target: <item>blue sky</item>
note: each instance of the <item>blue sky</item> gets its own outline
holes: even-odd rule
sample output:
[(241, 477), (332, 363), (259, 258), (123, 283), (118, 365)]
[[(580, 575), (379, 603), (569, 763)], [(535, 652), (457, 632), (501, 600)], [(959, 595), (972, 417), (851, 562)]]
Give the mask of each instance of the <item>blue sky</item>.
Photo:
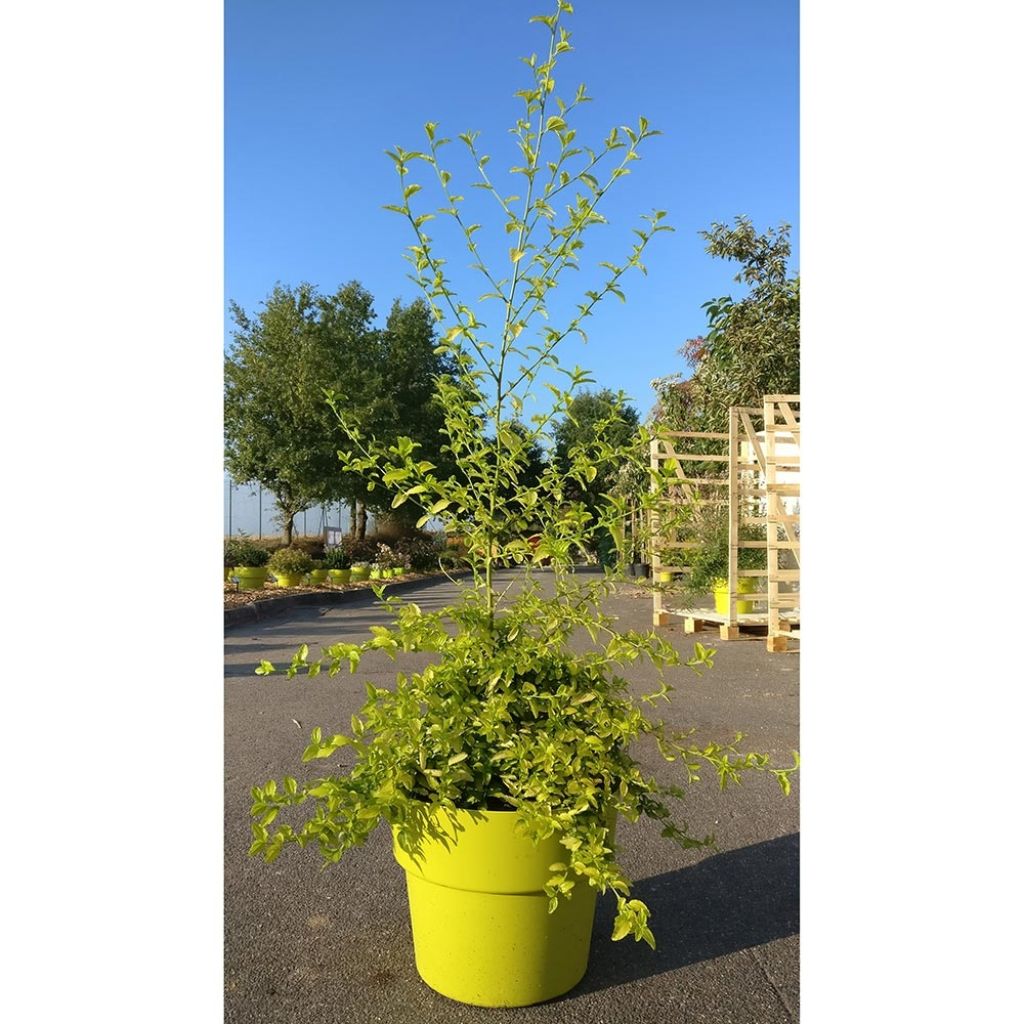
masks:
[[(397, 200), (397, 180), (385, 149), (423, 147), (423, 122), (434, 120), (448, 137), (473, 129), (495, 175), (516, 161), (508, 129), (522, 110), (513, 92), (529, 84), (529, 70), (517, 59), (546, 47), (546, 29), (527, 20), (554, 7), (548, 0), (434, 0), (345, 4), (320, 0), (227, 0), (225, 19), (225, 295), (253, 311), (276, 283), (311, 281), (326, 291), (355, 278), (372, 292), (381, 319), (396, 296), (407, 302), (418, 294), (401, 254), (412, 239), (403, 219), (381, 208)], [(591, 369), (598, 385), (625, 389), (645, 415), (653, 401), (650, 379), (684, 369), (676, 349), (703, 328), (702, 302), (718, 294), (740, 294), (731, 266), (706, 256), (698, 230), (746, 213), (760, 229), (785, 221), (793, 225), (793, 270), (798, 263), (798, 4), (792, 0), (579, 0), (567, 21), (575, 51), (560, 58), (557, 91), (569, 98), (580, 81), (594, 98), (575, 119), (579, 141), (597, 148), (611, 126), (636, 123), (641, 114), (665, 134), (648, 142), (644, 157), (604, 202), (609, 224), (592, 230), (583, 257), (584, 271), (559, 290), (561, 305), (553, 302), (553, 319), (599, 279), (587, 270), (601, 260), (622, 261), (642, 213), (664, 208), (676, 233), (659, 235), (647, 252), (648, 275), (625, 278), (626, 305), (610, 297), (586, 325), (590, 343), (567, 342), (561, 361)], [(454, 183), (478, 205), (481, 237), (503, 253), (507, 244), (494, 200), (470, 187), (474, 172), (456, 141), (447, 150)], [(458, 242), (439, 229), (434, 234), (455, 286), (472, 299), (485, 291)], [(428, 208), (439, 200), (422, 175)], [(516, 179), (504, 179), (505, 194), (520, 191)], [(226, 344), (231, 325), (225, 311)]]

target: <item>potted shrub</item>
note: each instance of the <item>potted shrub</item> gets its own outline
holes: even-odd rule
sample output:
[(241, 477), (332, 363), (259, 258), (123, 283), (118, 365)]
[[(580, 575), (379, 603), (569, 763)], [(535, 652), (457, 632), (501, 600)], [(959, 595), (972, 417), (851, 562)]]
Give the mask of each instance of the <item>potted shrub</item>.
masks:
[(224, 554), (223, 558), (224, 574), (224, 584), (228, 583), (237, 560), (234, 547), (234, 541), (229, 540), (224, 542)]
[(378, 545), (376, 563), (380, 570), (381, 578), (390, 578), (399, 575), (398, 569), (400, 565), (401, 559), (397, 552), (388, 544), (382, 543)]
[[(701, 505), (694, 509), (684, 532), (687, 539), (698, 541), (698, 546), (687, 550), (686, 558), (691, 570), (682, 580), (683, 592), (694, 595), (713, 594), (716, 613), (723, 614), (729, 613), (729, 531), (728, 506), (723, 503)], [(762, 549), (740, 548), (737, 553), (737, 565), (740, 570), (764, 569), (766, 565), (766, 552)], [(765, 540), (764, 530), (745, 525), (740, 530), (740, 541)], [(757, 589), (755, 577), (738, 577), (737, 582), (737, 593), (754, 593)], [(737, 600), (737, 614), (746, 614), (754, 611), (754, 602)]]
[(323, 563), (333, 585), (345, 585), (350, 581), (352, 564), (349, 553), (344, 546), (337, 546), (326, 549)]
[(297, 587), (302, 585), (303, 579), (312, 567), (313, 562), (309, 555), (301, 549), (296, 547), (286, 547), (275, 551), (269, 560), (269, 567), (280, 587)]
[(364, 581), (370, 578), (371, 567), (369, 562), (361, 560), (359, 561), (353, 561), (351, 568), (351, 581), (354, 582)]
[[(579, 483), (631, 456), (603, 422), (563, 467), (524, 484), (528, 451), (507, 422), (557, 361), (555, 351), (605, 294), (618, 294), (621, 274), (638, 267), (649, 240), (665, 227), (655, 212), (623, 266), (611, 266), (607, 282), (561, 330), (544, 321), (538, 334), (526, 331), (561, 269), (574, 263), (578, 237), (594, 223), (593, 202), (578, 196), (567, 226), (549, 237), (536, 207), (562, 187), (559, 169), (573, 143), (565, 122), (571, 108), (550, 96), (549, 79), (558, 54), (570, 47), (560, 20), (572, 7), (559, 0), (553, 14), (540, 20), (550, 35), (549, 58), (529, 61), (534, 83), (526, 92), (526, 119), (516, 129), (538, 193), (509, 217), (514, 246), (504, 293), (504, 313), (486, 320), (507, 326), (494, 334), (450, 291), (405, 181), (417, 160), (429, 163), (456, 214), (435, 125), (427, 124), (424, 153), (392, 152), (403, 189), (401, 211), (416, 232), (413, 266), (439, 320), (446, 309), (452, 319), (439, 342), (461, 373), (437, 382), (448, 442), (460, 459), (459, 477), (438, 476), (407, 437), (385, 449), (348, 420), (330, 392), (339, 421), (357, 452), (341, 454), (342, 467), (397, 490), (395, 507), (412, 498), (426, 510), (418, 526), (436, 516), (464, 540), (473, 576), (452, 606), (432, 612), (392, 596), (384, 602), (394, 620), (361, 643), (339, 640), (312, 657), (308, 644), (296, 651), (287, 674), (355, 671), (366, 652), (429, 652), (432, 661), (418, 672), (398, 674), (394, 689), (369, 686), (367, 702), (347, 733), (313, 730), (302, 760), (326, 759), (348, 747), (350, 764), (320, 778), (272, 780), (253, 789), (251, 854), (273, 862), (287, 846), (316, 847), (326, 862), (335, 862), (382, 823), (391, 829), (394, 854), (406, 872), (417, 970), (428, 985), (450, 998), (477, 1005), (518, 1006), (551, 999), (575, 986), (586, 969), (597, 892), (610, 892), (617, 900), (613, 936), (654, 942), (645, 903), (633, 897), (618, 851), (641, 814), (657, 821), (664, 837), (684, 848), (712, 843), (673, 820), (670, 804), (706, 768), (725, 786), (746, 771), (772, 772), (786, 793), (793, 767), (774, 767), (765, 756), (674, 732), (648, 711), (655, 697), (668, 698), (682, 664), (698, 672), (712, 665), (714, 652), (697, 645), (686, 660), (656, 632), (623, 631), (599, 606), (613, 584), (607, 575), (573, 576), (573, 559), (622, 521), (612, 502), (590, 507), (565, 499), (567, 479)], [(600, 154), (616, 162), (599, 184), (587, 160), (565, 180), (599, 196), (652, 133), (643, 118), (635, 130), (612, 133)], [(679, 770), (679, 784), (658, 782), (633, 756), (633, 743), (646, 738)], [(641, 699), (631, 693), (622, 668), (646, 657), (664, 674), (656, 693)], [(565, 390), (554, 388), (554, 415), (564, 414), (586, 373), (576, 370)], [(498, 586), (493, 570), (501, 561), (523, 568), (520, 587)], [(550, 421), (540, 417), (524, 433), (537, 444), (547, 439)], [(593, 648), (578, 654), (569, 640), (584, 631), (596, 639)], [(483, 171), (471, 134), (462, 140)], [(551, 181), (546, 176), (546, 146), (553, 148)], [(553, 570), (536, 577), (533, 570), (546, 559)], [(259, 675), (275, 672), (273, 664), (260, 662)], [(473, 226), (465, 226), (467, 242), (474, 250)]]
[(312, 567), (308, 576), (310, 584), (317, 586), (323, 585), (326, 581), (328, 577), (328, 570), (323, 559), (312, 559)]
[(233, 572), (238, 581), (239, 588), (243, 590), (262, 589), (268, 577), (267, 564), (271, 556), (267, 549), (247, 539), (243, 538), (229, 542), (227, 556), (236, 562)]

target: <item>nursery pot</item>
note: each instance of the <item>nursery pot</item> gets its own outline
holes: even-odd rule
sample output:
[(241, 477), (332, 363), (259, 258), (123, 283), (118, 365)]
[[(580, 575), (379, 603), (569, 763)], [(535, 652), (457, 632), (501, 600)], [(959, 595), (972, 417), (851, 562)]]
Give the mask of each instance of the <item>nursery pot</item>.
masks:
[(378, 579), (382, 578), (382, 570), (378, 569), (372, 569), (372, 567), (369, 571), (369, 579)]
[(266, 567), (237, 567), (232, 571), (238, 579), (239, 590), (251, 590), (262, 589), (267, 579), (269, 571)]
[(227, 583), (230, 581), (231, 574), (233, 570), (229, 567), (224, 567), (224, 582)]
[(357, 567), (353, 566), (350, 571), (351, 575), (351, 581), (354, 582), (368, 579), (370, 571), (368, 567)]
[(392, 572), (393, 576), (399, 576), (403, 575), (405, 571), (405, 567), (395, 567)]
[(324, 569), (315, 569), (310, 571), (309, 576), (310, 584), (319, 586), (323, 584), (327, 578), (328, 570)]
[(568, 859), (566, 851), (554, 837), (535, 843), (515, 833), (516, 811), (436, 811), (432, 818), (452, 841), (446, 846), (437, 840), (425, 838), (415, 859), (394, 841), (394, 855), (406, 873), (417, 972), (431, 989), (460, 1002), (482, 1006), (524, 1006), (552, 999), (572, 989), (586, 973), (597, 891), (579, 878), (569, 899), (561, 899), (555, 912), (549, 915), (544, 886), (551, 875), (550, 864)]
[(657, 574), (657, 583), (668, 584), (672, 583), (674, 574), (670, 572), (660, 571)]
[(291, 587), (300, 587), (302, 584), (305, 573), (295, 573), (275, 572), (274, 574), (278, 586), (286, 588)]
[[(728, 581), (719, 579), (714, 582), (713, 592), (715, 603), (715, 609), (717, 613), (727, 615), (729, 611), (729, 592)], [(737, 580), (737, 593), (755, 593), (755, 580), (750, 577), (742, 577)], [(754, 609), (754, 602), (738, 600), (736, 604), (737, 614), (743, 614), (752, 613)]]
[(347, 584), (350, 580), (350, 577), (352, 573), (352, 569), (333, 569), (327, 571), (331, 582), (335, 586)]
[(630, 576), (634, 577), (647, 578), (649, 574), (649, 564), (641, 562), (630, 564), (628, 570)]

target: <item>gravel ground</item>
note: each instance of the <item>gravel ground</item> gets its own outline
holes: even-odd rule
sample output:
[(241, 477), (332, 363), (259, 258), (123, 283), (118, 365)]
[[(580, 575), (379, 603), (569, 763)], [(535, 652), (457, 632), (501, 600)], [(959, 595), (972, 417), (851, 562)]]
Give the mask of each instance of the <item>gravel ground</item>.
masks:
[[(226, 629), (225, 732), (225, 1020), (231, 1024), (469, 1024), (475, 1022), (610, 1024), (774, 1024), (797, 1020), (799, 995), (799, 774), (789, 799), (782, 797), (774, 780), (760, 776), (722, 794), (714, 783), (693, 786), (682, 815), (695, 833), (715, 832), (719, 850), (682, 851), (661, 839), (652, 823), (634, 825), (620, 833), (622, 865), (635, 883), (634, 894), (648, 902), (658, 947), (611, 941), (612, 899), (599, 897), (589, 971), (577, 989), (550, 1003), (514, 1010), (484, 1010), (451, 1002), (426, 987), (415, 972), (403, 874), (391, 855), (389, 835), (379, 827), (365, 846), (349, 852), (338, 865), (322, 871), (316, 851), (290, 848), (272, 865), (248, 857), (250, 787), (285, 774), (320, 776), (325, 764), (301, 765), (299, 757), (312, 727), (345, 728), (364, 698), (363, 680), (389, 686), (396, 671), (423, 667), (425, 655), (367, 656), (357, 677), (255, 678), (252, 669), (261, 657), (281, 663), (303, 642), (316, 645), (365, 636), (369, 625), (384, 621), (371, 591), (338, 608), (305, 607), (275, 619)], [(798, 746), (798, 654), (767, 654), (763, 638), (719, 643), (716, 631), (685, 637), (678, 621), (660, 632), (685, 653), (696, 639), (719, 649), (714, 670), (699, 679), (686, 670), (674, 670), (675, 699), (658, 710), (671, 727), (696, 726), (700, 736), (721, 741), (743, 730), (748, 748), (766, 751), (783, 764)], [(651, 608), (648, 596), (625, 584), (605, 605), (625, 628), (649, 628)], [(404, 592), (427, 610), (449, 603), (457, 585), (446, 582)], [(662, 777), (669, 768), (641, 750), (639, 760)], [(641, 693), (653, 677), (642, 669), (630, 674)]]

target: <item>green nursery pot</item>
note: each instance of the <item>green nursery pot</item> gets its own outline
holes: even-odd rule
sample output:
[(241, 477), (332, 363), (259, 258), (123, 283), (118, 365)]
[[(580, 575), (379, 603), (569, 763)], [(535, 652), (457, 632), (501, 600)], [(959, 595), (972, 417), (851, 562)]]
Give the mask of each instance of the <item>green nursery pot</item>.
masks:
[(352, 569), (333, 569), (327, 571), (331, 584), (337, 586), (343, 585), (349, 582)]
[(225, 567), (224, 572), (224, 582), (226, 583), (230, 582), (230, 578), (233, 571), (230, 567)]
[(369, 578), (370, 571), (368, 567), (357, 567), (353, 566), (350, 571), (351, 573), (351, 581), (354, 582), (365, 580)]
[(238, 578), (239, 589), (244, 590), (253, 590), (262, 589), (269, 575), (269, 570), (265, 567), (237, 567), (233, 570), (233, 574)]
[(382, 570), (370, 568), (369, 573), (369, 579), (378, 579), (382, 578)]
[(310, 571), (309, 576), (310, 584), (318, 586), (324, 584), (328, 575), (328, 570), (324, 569), (315, 569)]
[(301, 573), (290, 573), (276, 572), (275, 577), (278, 586), (283, 588), (298, 587), (302, 585), (305, 574)]
[(397, 567), (392, 570), (394, 576), (399, 576), (403, 575), (405, 571), (405, 567)]
[(523, 1006), (549, 1000), (572, 989), (586, 973), (597, 892), (583, 878), (577, 880), (571, 899), (562, 899), (552, 915), (543, 888), (551, 874), (549, 864), (567, 859), (565, 850), (554, 836), (537, 844), (515, 833), (516, 811), (456, 811), (454, 815), (438, 809), (434, 819), (451, 841), (447, 847), (437, 840), (423, 839), (421, 854), (414, 858), (394, 841), (394, 855), (406, 874), (416, 965), (420, 977), (435, 991), (460, 1002), (487, 1007)]
[(659, 571), (657, 575), (657, 583), (668, 584), (672, 583), (674, 574), (670, 572)]

